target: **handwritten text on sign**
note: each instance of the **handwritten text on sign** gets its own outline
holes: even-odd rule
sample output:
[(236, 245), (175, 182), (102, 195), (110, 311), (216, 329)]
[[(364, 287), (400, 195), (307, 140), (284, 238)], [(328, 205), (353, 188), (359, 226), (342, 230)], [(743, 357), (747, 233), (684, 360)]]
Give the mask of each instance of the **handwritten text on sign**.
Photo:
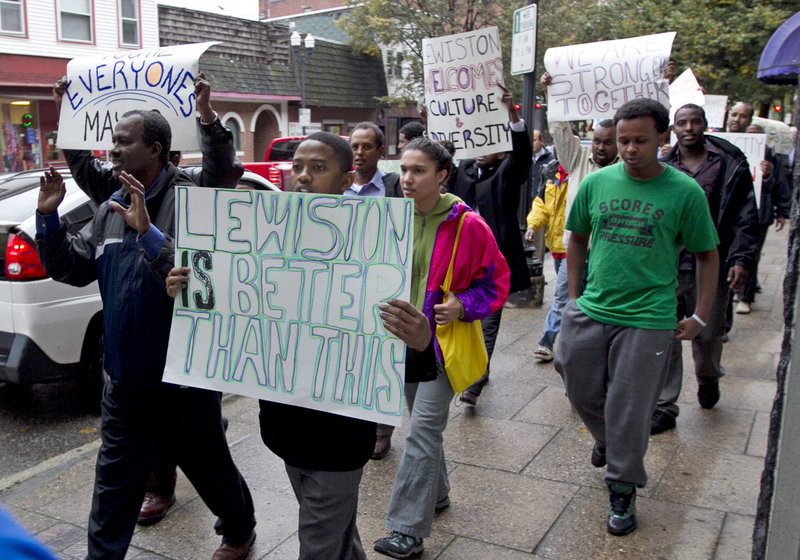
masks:
[(668, 61), (675, 32), (654, 35), (547, 49), (544, 56), (545, 67), (552, 77), (552, 82), (548, 89), (548, 121), (562, 121), (611, 118), (624, 103), (637, 98), (653, 98), (669, 108), (669, 83), (661, 77), (663, 69)]
[(67, 67), (67, 88), (62, 100), (58, 136), (59, 148), (86, 149), (111, 149), (113, 129), (124, 113), (131, 110), (156, 110), (170, 122), (172, 134), (172, 150), (198, 149), (195, 114), (194, 80), (198, 73), (199, 56), (214, 43), (209, 42), (123, 52), (71, 60)]
[(191, 267), (189, 288), (176, 299), (164, 381), (228, 392), (394, 425), (400, 424), (404, 378), (405, 344), (384, 330), (376, 304), (390, 298), (409, 299), (413, 220), (411, 200), (178, 187), (176, 209), (176, 241), (179, 264)]
[(511, 144), (508, 111), (502, 101), (502, 91), (497, 85), (503, 83), (503, 67), (501, 47), (497, 27), (493, 27), (444, 37), (423, 39), (423, 59), (425, 78), (425, 99), (428, 115), (429, 135), (435, 140), (446, 139), (452, 141), (456, 149), (455, 158), (462, 159), (511, 150)]
[(765, 158), (765, 151), (767, 144), (767, 134), (741, 133), (732, 133), (714, 132), (713, 135), (727, 140), (736, 146), (743, 152), (747, 159), (754, 186), (756, 204), (760, 207), (763, 176), (760, 164)]

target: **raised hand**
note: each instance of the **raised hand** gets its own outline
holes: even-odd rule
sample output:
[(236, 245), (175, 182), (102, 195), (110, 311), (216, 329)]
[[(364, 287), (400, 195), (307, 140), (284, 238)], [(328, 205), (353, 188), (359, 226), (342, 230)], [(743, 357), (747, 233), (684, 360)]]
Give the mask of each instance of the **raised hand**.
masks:
[(62, 176), (51, 166), (40, 178), (40, 189), (38, 197), (38, 205), (37, 210), (42, 215), (49, 215), (55, 212), (65, 196), (65, 191), (64, 182)]
[(145, 189), (141, 183), (134, 177), (123, 170), (118, 178), (127, 188), (131, 198), (130, 206), (127, 209), (117, 202), (113, 200), (109, 202), (109, 206), (119, 214), (120, 214), (129, 226), (137, 230), (140, 235), (144, 235), (149, 231), (151, 224), (148, 212), (145, 203)]

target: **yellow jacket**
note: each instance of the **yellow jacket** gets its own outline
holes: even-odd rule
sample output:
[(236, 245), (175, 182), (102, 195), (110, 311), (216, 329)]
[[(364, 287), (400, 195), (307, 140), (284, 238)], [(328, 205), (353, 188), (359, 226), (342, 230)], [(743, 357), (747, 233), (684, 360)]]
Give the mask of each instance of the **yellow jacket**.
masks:
[(544, 191), (544, 200), (538, 196), (533, 201), (531, 210), (527, 216), (527, 228), (536, 231), (547, 225), (548, 226), (545, 236), (545, 244), (552, 253), (566, 253), (563, 243), (563, 235), (565, 223), (565, 212), (569, 178), (559, 165), (555, 180), (547, 178)]

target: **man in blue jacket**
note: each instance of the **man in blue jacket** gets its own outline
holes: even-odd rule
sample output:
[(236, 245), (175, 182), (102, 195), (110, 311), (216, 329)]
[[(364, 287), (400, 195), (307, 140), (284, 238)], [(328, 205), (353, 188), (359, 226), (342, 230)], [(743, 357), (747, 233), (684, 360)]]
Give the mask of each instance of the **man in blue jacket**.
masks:
[(51, 278), (81, 287), (97, 279), (103, 303), (104, 345), (104, 369), (108, 377), (102, 403), (101, 446), (98, 456), (89, 528), (88, 560), (123, 559), (129, 546), (155, 456), (167, 441), (175, 451), (178, 463), (209, 508), (219, 519), (216, 529), (223, 539), (212, 560), (240, 560), (246, 557), (255, 539), (253, 502), (248, 488), (231, 457), (223, 430), (219, 395), (211, 391), (182, 387), (162, 382), (173, 303), (165, 288), (165, 278), (174, 261), (175, 185), (193, 185), (191, 179), (167, 160), (172, 138), (168, 122), (154, 111), (132, 111), (125, 114), (115, 128), (111, 156), (112, 168), (104, 167), (88, 154), (71, 161), (74, 175), (85, 191), (100, 191), (110, 185), (121, 185), (108, 200), (99, 206), (92, 221), (75, 236), (68, 234), (58, 218), (57, 208), (64, 196), (63, 180), (52, 168), (42, 180), (37, 213), (37, 239), (40, 258)]

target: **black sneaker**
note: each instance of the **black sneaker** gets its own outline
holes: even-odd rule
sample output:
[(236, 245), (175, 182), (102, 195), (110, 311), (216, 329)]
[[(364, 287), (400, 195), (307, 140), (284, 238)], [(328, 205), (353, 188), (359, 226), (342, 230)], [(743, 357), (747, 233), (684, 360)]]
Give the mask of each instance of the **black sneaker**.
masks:
[(654, 435), (676, 428), (676, 420), (674, 416), (668, 412), (658, 409), (656, 409), (651, 418), (651, 425), (650, 434)]
[(607, 529), (610, 534), (621, 536), (628, 534), (635, 530), (637, 526), (635, 512), (636, 488), (632, 485), (620, 483), (609, 483), (610, 496), (609, 513), (607, 523)]
[(374, 542), (374, 550), (378, 552), (395, 558), (404, 559), (421, 552), (424, 550), (423, 539), (403, 534), (397, 531), (393, 531), (387, 536)]
[(591, 459), (591, 463), (594, 467), (599, 468), (603, 468), (606, 464), (606, 448), (595, 443), (592, 450)]
[(716, 405), (720, 398), (719, 381), (706, 385), (699, 385), (698, 390), (698, 401), (702, 408), (707, 409), (711, 409)]

